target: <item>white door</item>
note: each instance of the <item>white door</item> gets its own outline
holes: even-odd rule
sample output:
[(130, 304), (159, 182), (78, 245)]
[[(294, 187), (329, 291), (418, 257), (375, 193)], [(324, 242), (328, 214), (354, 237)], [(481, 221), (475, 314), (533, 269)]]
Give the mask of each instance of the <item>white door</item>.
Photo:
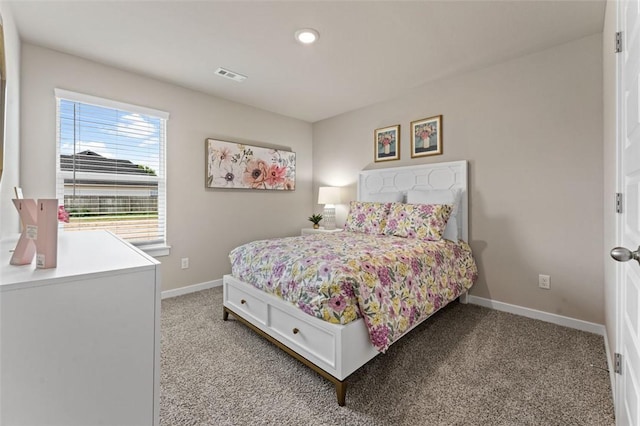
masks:
[[(622, 246), (635, 252), (640, 245), (640, 88), (640, 2), (636, 0), (619, 2), (619, 26), (623, 36), (623, 52), (618, 54), (619, 68), (618, 116), (620, 121), (618, 129), (619, 171), (619, 183), (623, 196), (623, 207), (619, 223), (620, 236), (618, 240)], [(622, 375), (616, 375), (616, 420), (618, 425), (640, 426), (640, 279), (640, 263), (633, 258), (621, 264), (618, 276), (617, 295), (618, 318), (617, 325), (618, 346), (617, 350), (622, 356)], [(627, 258), (632, 255), (627, 251)]]

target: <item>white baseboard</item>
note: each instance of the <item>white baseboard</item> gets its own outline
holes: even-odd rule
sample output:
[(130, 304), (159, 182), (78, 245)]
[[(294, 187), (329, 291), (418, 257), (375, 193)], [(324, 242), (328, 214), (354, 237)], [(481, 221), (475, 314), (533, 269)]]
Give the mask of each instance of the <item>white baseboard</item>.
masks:
[[(607, 360), (609, 367), (611, 366), (610, 354), (608, 348), (608, 342), (606, 338), (606, 329), (603, 325), (537, 310), (471, 295), (465, 294), (466, 300), (461, 303), (469, 303), (530, 318), (539, 320), (600, 335), (605, 338), (605, 344), (607, 348)], [(220, 286), (224, 283), (222, 279), (219, 279), (210, 281), (160, 292), (162, 299), (174, 297)], [(614, 371), (610, 368), (609, 371)]]
[(164, 291), (161, 292), (161, 299), (164, 299), (183, 295), (215, 287), (222, 286), (223, 281), (221, 278), (216, 280), (201, 283), (178, 288)]
[(604, 325), (585, 321), (555, 314), (510, 304), (480, 297), (471, 295), (468, 298), (470, 303), (493, 309), (510, 313), (559, 325), (604, 336), (606, 331)]

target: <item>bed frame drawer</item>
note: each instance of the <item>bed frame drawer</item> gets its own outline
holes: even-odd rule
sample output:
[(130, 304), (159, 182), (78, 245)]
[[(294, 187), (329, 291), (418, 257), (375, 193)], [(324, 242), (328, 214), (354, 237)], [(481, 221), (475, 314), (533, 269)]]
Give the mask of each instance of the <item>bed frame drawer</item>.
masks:
[(240, 313), (248, 316), (262, 324), (267, 325), (267, 304), (263, 301), (238, 288), (235, 286), (228, 286), (224, 295), (225, 303), (231, 306)]
[[(345, 325), (333, 324), (307, 314), (290, 303), (256, 288), (229, 275), (223, 277), (223, 292), (224, 308), (223, 319), (227, 318), (229, 313), (241, 317), (242, 321), (289, 350), (325, 377), (333, 381), (341, 381), (379, 353), (370, 342), (368, 332), (362, 318)], [(246, 303), (240, 303), (244, 299)]]
[(292, 316), (286, 312), (274, 306), (270, 305), (268, 309), (269, 315), (269, 328), (284, 339), (287, 345), (300, 352), (304, 353), (309, 352), (332, 367), (336, 367), (335, 357), (336, 337), (335, 335), (308, 322)]

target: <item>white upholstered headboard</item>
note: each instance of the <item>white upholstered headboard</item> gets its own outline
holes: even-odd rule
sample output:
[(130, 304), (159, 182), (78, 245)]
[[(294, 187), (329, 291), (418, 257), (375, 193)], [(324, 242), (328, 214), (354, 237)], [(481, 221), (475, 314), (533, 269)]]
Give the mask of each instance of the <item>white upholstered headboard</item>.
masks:
[(468, 223), (469, 219), (468, 208), (468, 193), (467, 160), (453, 162), (435, 163), (412, 166), (367, 170), (360, 172), (358, 182), (358, 201), (369, 201), (372, 194), (402, 193), (405, 201), (407, 191), (412, 189), (417, 190), (442, 189), (462, 189), (459, 219), (462, 223), (462, 239), (468, 242)]

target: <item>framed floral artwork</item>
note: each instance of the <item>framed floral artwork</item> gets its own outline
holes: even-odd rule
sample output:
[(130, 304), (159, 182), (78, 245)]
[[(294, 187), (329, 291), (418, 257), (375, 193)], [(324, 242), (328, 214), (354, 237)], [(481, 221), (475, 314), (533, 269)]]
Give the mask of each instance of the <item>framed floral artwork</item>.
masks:
[(376, 162), (394, 160), (398, 160), (400, 157), (400, 125), (396, 125), (374, 130), (374, 161)]
[(442, 115), (436, 116), (411, 122), (411, 157), (414, 158), (418, 157), (442, 154)]
[(234, 188), (268, 190), (282, 190), (293, 191), (295, 187), (296, 156), (294, 152), (271, 149), (243, 144), (212, 139), (206, 139), (206, 188)]

